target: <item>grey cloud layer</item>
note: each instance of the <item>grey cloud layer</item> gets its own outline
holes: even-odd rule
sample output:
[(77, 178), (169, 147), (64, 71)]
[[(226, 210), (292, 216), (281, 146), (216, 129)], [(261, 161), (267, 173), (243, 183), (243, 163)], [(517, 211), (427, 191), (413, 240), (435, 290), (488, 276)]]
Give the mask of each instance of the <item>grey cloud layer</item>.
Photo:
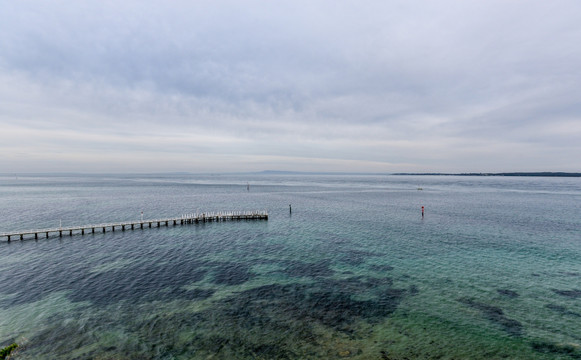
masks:
[[(126, 162), (161, 152), (179, 154), (184, 160), (161, 170), (221, 170), (217, 167), (188, 160), (184, 154), (207, 154), (223, 161), (224, 171), (264, 168), (275, 157), (280, 168), (300, 170), (301, 162), (315, 161), (326, 170), (428, 171), (576, 170), (580, 168), (581, 105), (577, 99), (581, 80), (581, 26), (576, 18), (581, 6), (577, 1), (459, 1), (245, 2), (223, 1), (170, 2), (78, 2), (0, 1), (0, 103), (1, 149), (17, 163), (21, 153), (31, 165), (52, 153), (56, 164), (65, 152), (91, 155), (104, 149)], [(37, 139), (31, 146), (17, 142), (19, 136)], [(61, 168), (74, 166), (76, 159), (64, 159)], [(96, 157), (91, 169), (106, 170)], [(71, 141), (55, 140), (59, 133)], [(135, 171), (148, 171), (146, 164)]]

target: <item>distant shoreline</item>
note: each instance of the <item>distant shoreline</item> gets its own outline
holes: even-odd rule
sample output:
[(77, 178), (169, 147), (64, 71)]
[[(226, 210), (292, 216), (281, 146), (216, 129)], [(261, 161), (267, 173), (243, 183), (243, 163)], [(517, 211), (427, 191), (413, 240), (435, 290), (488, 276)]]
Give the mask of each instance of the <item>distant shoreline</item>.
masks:
[(557, 172), (507, 172), (503, 173), (396, 173), (392, 175), (404, 175), (425, 176), (429, 175), (434, 176), (509, 176), (516, 177), (514, 176), (527, 177), (581, 177), (581, 173)]
[(222, 173), (218, 172), (210, 173), (172, 172), (148, 173), (75, 173), (68, 172), (38, 173), (0, 173), (0, 177), (7, 177), (12, 178), (37, 176), (44, 177), (63, 177), (76, 176), (81, 177), (104, 176), (120, 177), (133, 176), (143, 176), (147, 177), (152, 176), (235, 176), (239, 175), (243, 176), (256, 175), (291, 176), (295, 175), (308, 176), (316, 175), (331, 176), (400, 176), (404, 175), (411, 176), (492, 176), (547, 177), (581, 177), (581, 172), (513, 172), (491, 173), (440, 173), (436, 172), (416, 173), (377, 173), (372, 172), (368, 173), (362, 172), (316, 172), (284, 171), (267, 170), (256, 172), (226, 172)]

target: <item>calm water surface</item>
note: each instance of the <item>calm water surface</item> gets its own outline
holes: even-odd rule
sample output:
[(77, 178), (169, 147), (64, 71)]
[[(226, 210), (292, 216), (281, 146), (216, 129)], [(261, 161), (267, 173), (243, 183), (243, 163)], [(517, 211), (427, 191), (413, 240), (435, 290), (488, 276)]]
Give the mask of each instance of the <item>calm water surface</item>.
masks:
[(21, 346), (16, 359), (396, 359), (581, 359), (581, 180), (564, 178), (250, 175), (240, 176), (102, 176), (0, 176), (0, 232), (26, 229), (119, 221), (139, 220), (142, 210), (145, 218), (170, 217), (198, 211), (242, 210), (269, 210), (270, 220), (214, 223), (0, 243), (0, 347), (17, 341)]

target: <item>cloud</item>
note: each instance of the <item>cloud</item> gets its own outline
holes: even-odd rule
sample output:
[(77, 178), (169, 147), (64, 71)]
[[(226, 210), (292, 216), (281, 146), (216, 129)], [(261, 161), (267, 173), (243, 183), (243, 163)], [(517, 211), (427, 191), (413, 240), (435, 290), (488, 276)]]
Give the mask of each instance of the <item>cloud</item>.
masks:
[[(12, 172), (20, 154), (42, 154), (63, 169), (105, 170), (115, 157), (116, 169), (158, 171), (161, 158), (198, 159), (174, 162), (175, 171), (236, 171), (255, 167), (303, 170), (314, 166), (327, 171), (401, 171), (401, 167), (415, 171), (579, 170), (581, 146), (576, 144), (581, 106), (576, 98), (581, 82), (581, 47), (575, 45), (581, 37), (581, 26), (576, 18), (581, 5), (574, 1), (511, 1), (464, 2), (450, 1), (343, 2), (175, 1), (77, 2), (3, 1), (0, 16), (0, 131), (0, 166)], [(41, 155), (21, 159), (20, 168), (39, 167)], [(199, 157), (238, 159), (212, 165)], [(83, 156), (99, 167), (84, 165)]]

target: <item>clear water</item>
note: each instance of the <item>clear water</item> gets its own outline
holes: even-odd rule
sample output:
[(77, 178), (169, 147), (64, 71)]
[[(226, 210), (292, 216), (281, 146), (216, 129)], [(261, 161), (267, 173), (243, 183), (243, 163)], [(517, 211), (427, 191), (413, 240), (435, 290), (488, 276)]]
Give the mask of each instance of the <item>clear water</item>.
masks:
[(0, 346), (20, 343), (17, 359), (330, 359), (577, 359), (581, 358), (581, 180), (568, 178), (352, 176), (225, 176), (50, 176), (0, 177), (0, 231), (85, 224), (139, 219), (142, 210), (146, 219), (202, 211), (237, 210), (269, 210), (269, 221), (224, 222), (0, 243)]

